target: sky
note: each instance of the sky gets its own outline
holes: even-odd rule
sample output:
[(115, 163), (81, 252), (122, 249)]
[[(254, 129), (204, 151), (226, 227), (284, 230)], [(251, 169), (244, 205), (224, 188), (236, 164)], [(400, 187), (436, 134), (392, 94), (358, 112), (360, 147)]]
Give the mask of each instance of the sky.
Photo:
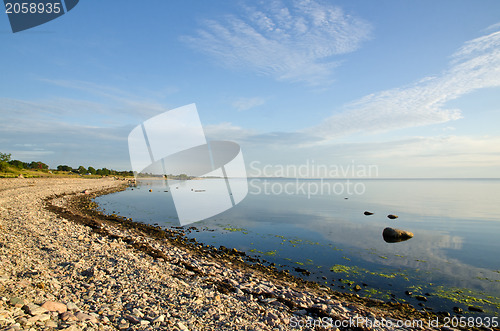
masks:
[(0, 12), (1, 63), (0, 80), (0, 151), (25, 162), (43, 161), (53, 168), (60, 164), (121, 170), (131, 170), (127, 138), (133, 128), (150, 118), (176, 108), (195, 103), (207, 140), (232, 140), (240, 145), (249, 176), (261, 175), (266, 165), (270, 175), (286, 166), (316, 165), (341, 168), (374, 166), (379, 170), (371, 177), (392, 178), (499, 178), (500, 164), (500, 2), (496, 0), (399, 1), (395, 0), (330, 1), (326, 0), (240, 1), (151, 0), (144, 2), (122, 1), (82, 1), (68, 13), (43, 25), (12, 34), (7, 15)]

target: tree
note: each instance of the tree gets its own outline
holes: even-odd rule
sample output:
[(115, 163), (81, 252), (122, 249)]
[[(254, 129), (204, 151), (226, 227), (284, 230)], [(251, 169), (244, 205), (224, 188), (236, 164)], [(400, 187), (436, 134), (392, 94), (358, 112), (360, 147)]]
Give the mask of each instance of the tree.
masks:
[(79, 166), (78, 171), (79, 174), (83, 175), (87, 173), (87, 169), (85, 167), (81, 166)]
[(90, 166), (89, 166), (87, 170), (87, 172), (93, 175), (97, 174), (96, 173), (96, 169)]
[(11, 158), (11, 154), (9, 153), (4, 153), (0, 152), (0, 162), (9, 162)]
[(7, 162), (9, 163), (9, 164), (18, 169), (23, 169), (28, 165), (23, 162), (19, 160), (12, 160)]
[(32, 169), (41, 170), (45, 170), (49, 168), (50, 167), (46, 164), (40, 161), (33, 161), (29, 164), (29, 168)]
[(58, 171), (72, 171), (72, 168), (70, 166), (64, 165), (58, 165), (57, 168)]

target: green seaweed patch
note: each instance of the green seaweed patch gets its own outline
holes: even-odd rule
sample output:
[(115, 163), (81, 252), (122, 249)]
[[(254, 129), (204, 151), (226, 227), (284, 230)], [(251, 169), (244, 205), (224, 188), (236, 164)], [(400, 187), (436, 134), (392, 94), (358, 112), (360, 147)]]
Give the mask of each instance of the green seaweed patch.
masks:
[(303, 266), (304, 264), (305, 263), (299, 262), (293, 262), (296, 264)]
[(362, 268), (354, 266), (349, 266), (337, 264), (330, 268), (330, 271), (332, 271), (336, 273), (353, 274), (359, 274), (367, 271), (363, 269)]
[(225, 227), (222, 229), (230, 232), (242, 232), (244, 234), (248, 234), (248, 231), (246, 229), (242, 228), (235, 228), (229, 227)]
[(402, 258), (405, 258), (405, 256), (397, 254), (394, 255), (394, 256)]
[(383, 259), (388, 259), (388, 257), (380, 255), (378, 256)]
[(351, 261), (351, 259), (347, 257), (343, 256), (345, 257), (342, 258), (348, 261)]
[(284, 258), (285, 260), (292, 261), (292, 259), (290, 258)]
[(268, 251), (263, 253), (264, 255), (269, 256), (274, 256), (278, 253), (277, 252), (276, 250), (271, 250), (273, 251)]
[(428, 263), (427, 262), (426, 260), (416, 259), (415, 260), (415, 261), (424, 263)]
[(496, 309), (500, 309), (500, 298), (491, 296), (484, 296), (484, 293), (476, 291), (470, 289), (453, 287), (449, 288), (442, 286), (438, 286), (432, 294), (438, 297), (452, 301), (456, 303), (460, 303), (466, 305), (471, 305), (478, 306), (482, 308), (486, 305), (495, 307)]

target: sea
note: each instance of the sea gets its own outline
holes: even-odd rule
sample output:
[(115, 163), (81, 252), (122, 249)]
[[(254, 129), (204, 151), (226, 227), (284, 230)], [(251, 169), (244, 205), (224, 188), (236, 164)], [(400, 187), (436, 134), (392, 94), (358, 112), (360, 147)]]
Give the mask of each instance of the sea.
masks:
[[(219, 214), (185, 226), (197, 231), (187, 231), (186, 236), (208, 245), (235, 248), (297, 276), (330, 287), (336, 291), (349, 292), (386, 301), (407, 302), (420, 309), (451, 312), (462, 312), (466, 315), (500, 316), (500, 179), (321, 179), (249, 178), (240, 180), (248, 183), (248, 194), (241, 202)], [(159, 225), (164, 228), (176, 228), (180, 225), (171, 191), (181, 186), (196, 185), (196, 195), (207, 195), (225, 179), (208, 178), (194, 181), (160, 180), (138, 180), (137, 185), (123, 191), (95, 198), (103, 212), (132, 218), (136, 222)], [(412, 232), (414, 238), (399, 242), (386, 242), (382, 234), (386, 226)], [(470, 306), (480, 308), (483, 312), (472, 312)], [(399, 216), (394, 219), (387, 218), (390, 214)], [(365, 210), (373, 214), (365, 216)]]

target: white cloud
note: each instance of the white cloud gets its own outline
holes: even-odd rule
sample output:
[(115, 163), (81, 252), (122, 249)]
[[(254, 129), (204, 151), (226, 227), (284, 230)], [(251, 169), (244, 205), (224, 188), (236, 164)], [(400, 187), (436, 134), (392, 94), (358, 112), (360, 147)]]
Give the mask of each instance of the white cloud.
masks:
[(264, 2), (261, 7), (267, 10), (259, 10), (253, 7), (246, 7), (246, 15), (243, 19), (230, 14), (224, 21), (206, 20), (196, 36), (186, 36), (181, 39), (195, 49), (208, 54), (229, 67), (244, 69), (249, 68), (261, 74), (271, 76), (280, 81), (306, 82), (312, 85), (319, 85), (331, 80), (332, 71), (338, 64), (339, 60), (336, 56), (354, 51), (359, 48), (361, 43), (369, 38), (372, 27), (363, 20), (343, 12), (341, 8), (328, 3), (312, 0), (294, 0), (289, 7), (279, 0), (273, 0)]
[(236, 126), (228, 122), (225, 122), (213, 125), (208, 125), (204, 126), (204, 131), (206, 136), (208, 140), (223, 140), (236, 141), (244, 139), (255, 134), (252, 130), (244, 129), (238, 126)]
[(446, 109), (446, 103), (478, 89), (493, 87), (500, 87), (500, 32), (495, 32), (488, 35), (469, 41), (453, 55), (450, 68), (437, 77), (427, 77), (409, 86), (383, 91), (366, 96), (345, 106), (340, 113), (332, 116), (319, 125), (303, 131), (327, 140), (358, 132), (378, 132), (446, 122), (463, 118), (460, 109)]
[(258, 97), (254, 97), (250, 98), (240, 98), (236, 100), (232, 103), (232, 106), (236, 108), (239, 111), (249, 110), (249, 109), (257, 107), (265, 104), (266, 100), (264, 98)]

